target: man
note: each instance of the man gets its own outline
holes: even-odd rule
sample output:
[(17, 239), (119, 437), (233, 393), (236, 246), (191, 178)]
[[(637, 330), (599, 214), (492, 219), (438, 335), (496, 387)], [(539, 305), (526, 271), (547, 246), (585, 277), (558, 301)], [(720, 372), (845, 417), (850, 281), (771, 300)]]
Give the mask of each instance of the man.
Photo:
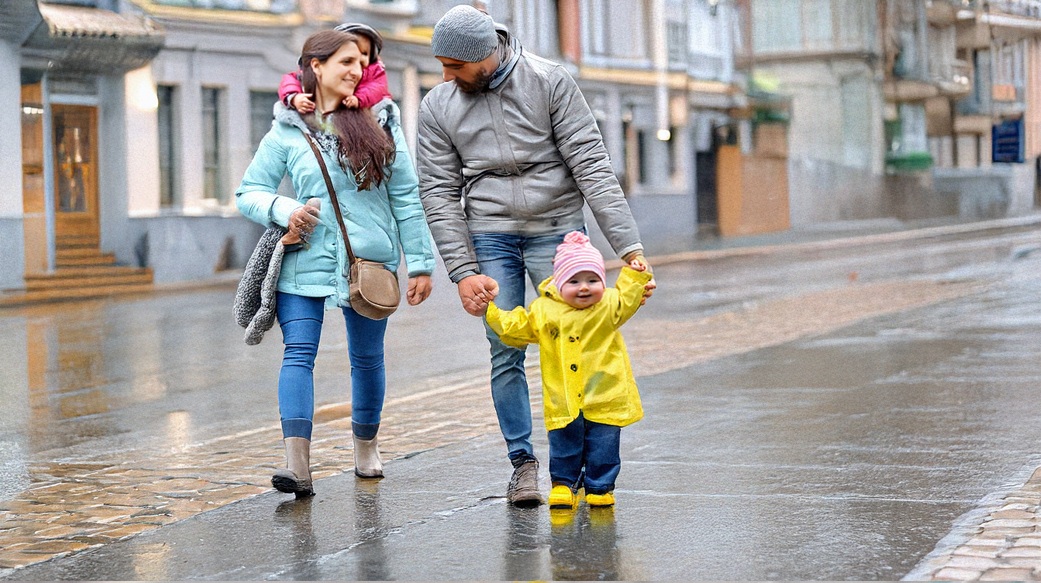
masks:
[[(421, 196), (432, 234), (466, 312), (479, 316), (492, 298), (503, 311), (525, 304), (525, 275), (535, 287), (553, 273), (553, 254), (567, 232), (584, 228), (583, 203), (587, 204), (615, 252), (628, 262), (637, 258), (646, 265), (638, 230), (612, 168), (594, 118), (575, 81), (562, 66), (524, 51), (519, 42), (486, 14), (470, 6), (460, 5), (449, 10), (435, 25), (431, 43), (434, 56), (442, 63), (444, 83), (433, 88), (420, 105), (418, 158)], [(491, 346), (491, 388), (494, 405), (514, 471), (507, 492), (508, 503), (519, 506), (537, 506), (543, 502), (538, 490), (538, 464), (530, 440), (532, 426), (530, 402), (524, 368), (524, 351), (505, 346), (486, 325), (486, 334)], [(654, 288), (653, 279), (645, 290), (648, 297)]]

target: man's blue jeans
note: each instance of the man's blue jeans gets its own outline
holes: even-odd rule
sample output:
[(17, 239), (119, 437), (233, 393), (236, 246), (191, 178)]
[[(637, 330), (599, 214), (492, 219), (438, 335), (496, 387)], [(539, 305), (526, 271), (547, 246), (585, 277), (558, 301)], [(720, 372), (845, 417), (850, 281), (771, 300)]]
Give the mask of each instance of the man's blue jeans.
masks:
[[(583, 485), (587, 494), (604, 494), (614, 490), (615, 482), (620, 470), (620, 435), (621, 427), (588, 421), (581, 414), (566, 427), (548, 432), (550, 451), (550, 475), (553, 484), (564, 484), (576, 490)], [(584, 473), (584, 479), (582, 484), (578, 483)]]
[[(553, 273), (553, 260), (557, 247), (563, 240), (565, 233), (530, 236), (494, 233), (479, 233), (472, 235), (475, 252), (482, 273), (496, 280), (499, 285), (499, 294), (494, 302), (500, 309), (511, 310), (518, 306), (525, 306), (526, 277), (530, 280), (534, 289)], [(491, 386), (492, 396), (500, 427), (506, 442), (509, 457), (515, 466), (528, 459), (535, 459), (530, 439), (532, 428), (531, 409), (524, 367), (525, 351), (507, 346), (500, 341), (495, 333), (484, 323), (491, 350)]]
[[(282, 330), (285, 348), (278, 386), (278, 402), (284, 437), (302, 437), (311, 440), (314, 410), (314, 387), (313, 368), (318, 349), (325, 309), (325, 298), (314, 298), (279, 292), (276, 296), (277, 317)], [(361, 439), (372, 439), (378, 430), (385, 394), (384, 337), (388, 320), (372, 320), (359, 315), (352, 308), (344, 307), (343, 312), (347, 331), (349, 360), (351, 367), (351, 419), (355, 434)]]

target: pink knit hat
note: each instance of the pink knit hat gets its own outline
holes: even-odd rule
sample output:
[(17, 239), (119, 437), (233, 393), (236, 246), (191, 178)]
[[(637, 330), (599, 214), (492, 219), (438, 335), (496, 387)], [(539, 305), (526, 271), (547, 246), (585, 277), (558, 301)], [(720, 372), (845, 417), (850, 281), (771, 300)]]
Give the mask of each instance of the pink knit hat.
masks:
[(572, 277), (576, 274), (583, 271), (590, 271), (596, 273), (602, 280), (606, 281), (604, 260), (602, 255), (596, 248), (591, 245), (588, 237), (580, 231), (572, 231), (566, 235), (563, 241), (557, 248), (553, 263), (554, 267), (553, 282), (558, 290)]

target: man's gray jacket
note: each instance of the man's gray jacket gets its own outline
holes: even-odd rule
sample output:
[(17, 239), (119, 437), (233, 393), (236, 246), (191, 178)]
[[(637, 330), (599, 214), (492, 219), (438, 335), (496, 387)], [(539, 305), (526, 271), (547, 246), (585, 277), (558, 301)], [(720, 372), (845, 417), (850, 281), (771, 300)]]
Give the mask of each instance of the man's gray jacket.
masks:
[(418, 159), (421, 197), (430, 229), (453, 282), (479, 271), (470, 233), (502, 233), (535, 235), (579, 229), (584, 226), (583, 200), (587, 203), (606, 238), (619, 256), (642, 250), (639, 232), (612, 168), (596, 122), (575, 81), (562, 66), (521, 50), (519, 43), (500, 28), (500, 43), (509, 42), (521, 56), (509, 76), (500, 85), (477, 94), (464, 93), (452, 82), (439, 84), (429, 92), (420, 105)]

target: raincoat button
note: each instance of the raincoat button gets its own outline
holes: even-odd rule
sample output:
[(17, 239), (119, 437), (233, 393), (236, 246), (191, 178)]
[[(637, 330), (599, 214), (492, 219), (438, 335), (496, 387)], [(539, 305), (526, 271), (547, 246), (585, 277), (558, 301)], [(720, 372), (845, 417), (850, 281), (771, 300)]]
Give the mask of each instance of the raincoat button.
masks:
[(570, 364), (570, 370), (573, 372), (577, 372), (578, 368), (576, 364), (572, 364), (571, 366)]
[(570, 342), (575, 342), (576, 340), (577, 339), (573, 336), (570, 336), (569, 339)]

